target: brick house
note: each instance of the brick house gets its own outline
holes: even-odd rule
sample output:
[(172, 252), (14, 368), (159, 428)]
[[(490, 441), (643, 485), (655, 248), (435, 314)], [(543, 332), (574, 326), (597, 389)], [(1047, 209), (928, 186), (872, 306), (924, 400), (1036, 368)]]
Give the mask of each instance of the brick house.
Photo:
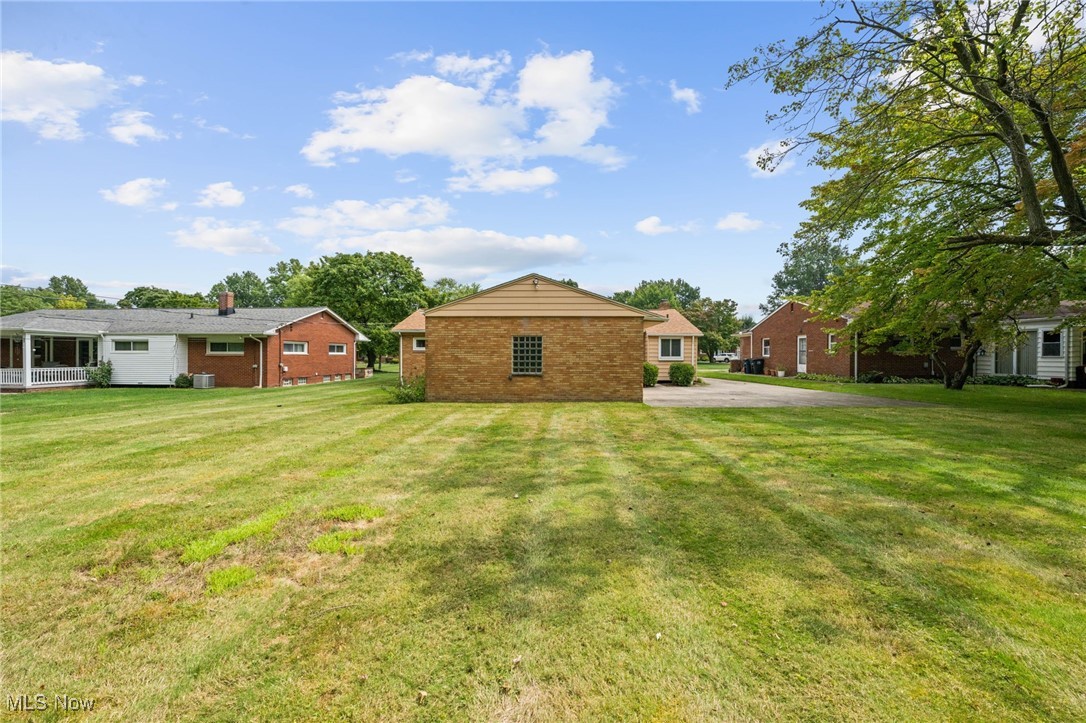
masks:
[(214, 373), (216, 387), (272, 387), (353, 379), (355, 368), (355, 343), (366, 338), (328, 308), (234, 308), (232, 292), (220, 295), (218, 309), (163, 309), (41, 310), (0, 317), (0, 386), (7, 391), (82, 386), (87, 383), (86, 367), (109, 361), (113, 367), (114, 385), (171, 386), (179, 374)]
[(401, 379), (408, 380), (425, 373), (427, 401), (642, 401), (642, 366), (646, 356), (646, 330), (668, 318), (656, 312), (640, 310), (536, 274), (530, 274), (433, 309), (417, 311), (391, 329), (400, 336)]
[(704, 334), (698, 329), (677, 310), (672, 308), (669, 302), (663, 301), (655, 312), (668, 320), (663, 323), (646, 325), (646, 360), (659, 368), (659, 381), (669, 381), (670, 368), (673, 363), (684, 362), (693, 365), (696, 371), (699, 351), (698, 346), (698, 338)]
[[(905, 378), (938, 375), (931, 360), (927, 355), (904, 355), (895, 353), (884, 347), (872, 352), (845, 351), (832, 353), (837, 342), (849, 333), (847, 318), (841, 317), (829, 321), (813, 319), (814, 314), (807, 305), (797, 301), (787, 301), (740, 336), (740, 355), (742, 359), (764, 359), (764, 374), (773, 375), (783, 369), (788, 377), (800, 373), (826, 374), (845, 377), (853, 377), (866, 372), (877, 371)], [(952, 356), (955, 350), (949, 348), (940, 354)]]

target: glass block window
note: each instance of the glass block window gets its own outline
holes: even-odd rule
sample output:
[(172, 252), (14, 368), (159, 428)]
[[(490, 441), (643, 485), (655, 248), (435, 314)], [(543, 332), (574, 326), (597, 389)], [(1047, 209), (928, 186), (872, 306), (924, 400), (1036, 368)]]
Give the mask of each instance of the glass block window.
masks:
[(543, 340), (541, 336), (514, 336), (512, 340), (512, 374), (517, 375), (542, 375)]

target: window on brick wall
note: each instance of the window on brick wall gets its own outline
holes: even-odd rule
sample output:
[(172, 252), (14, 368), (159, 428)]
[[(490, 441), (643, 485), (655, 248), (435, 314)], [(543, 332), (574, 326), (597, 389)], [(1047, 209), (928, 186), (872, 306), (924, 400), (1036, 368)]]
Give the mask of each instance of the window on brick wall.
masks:
[(1042, 331), (1041, 357), (1058, 357), (1062, 355), (1062, 331), (1051, 330), (1053, 331)]
[(827, 350), (831, 351), (835, 348), (836, 344), (836, 337), (835, 333), (828, 333), (827, 338)]
[(283, 354), (308, 354), (308, 342), (295, 342), (287, 341), (283, 343)]
[(770, 357), (770, 338), (762, 338), (762, 357)]
[(307, 384), (307, 378), (305, 377), (301, 377), (297, 378), (297, 384), (299, 385), (303, 385)]
[(681, 338), (660, 338), (659, 343), (659, 358), (662, 360), (683, 360), (683, 344)]
[(414, 338), (413, 341), (413, 347), (412, 347), (414, 351), (426, 351), (426, 338)]
[(244, 353), (244, 341), (238, 340), (212, 340), (208, 339), (206, 347), (207, 354), (212, 355), (240, 355)]
[(323, 375), (322, 381), (323, 383), (327, 383), (331, 382), (331, 376), (329, 375)]
[(332, 343), (334, 344), (329, 344), (328, 351), (330, 355), (346, 355), (346, 344), (336, 344)]
[(542, 366), (543, 352), (543, 340), (541, 336), (513, 336), (512, 341), (512, 374), (517, 375), (540, 375), (544, 372)]
[(282, 386), (292, 386), (292, 379), (288, 378), (284, 378), (282, 381)]

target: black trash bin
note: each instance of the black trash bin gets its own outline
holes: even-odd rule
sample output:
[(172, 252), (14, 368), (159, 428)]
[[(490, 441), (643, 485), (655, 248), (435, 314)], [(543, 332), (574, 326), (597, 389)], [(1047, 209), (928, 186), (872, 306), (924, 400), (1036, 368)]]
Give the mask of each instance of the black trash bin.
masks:
[(764, 374), (764, 358), (751, 359), (751, 373), (755, 374), (760, 375)]
[(751, 359), (743, 359), (742, 362), (742, 372), (745, 374), (751, 374)]

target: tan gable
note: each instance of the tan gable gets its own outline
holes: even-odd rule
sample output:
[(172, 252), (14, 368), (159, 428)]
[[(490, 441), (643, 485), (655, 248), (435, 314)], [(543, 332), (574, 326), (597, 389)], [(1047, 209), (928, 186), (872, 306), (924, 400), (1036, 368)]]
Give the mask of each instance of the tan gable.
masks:
[(425, 312), (427, 318), (448, 317), (613, 317), (640, 318), (654, 322), (663, 322), (667, 318), (656, 313), (640, 310), (582, 289), (574, 288), (537, 274), (531, 274)]

